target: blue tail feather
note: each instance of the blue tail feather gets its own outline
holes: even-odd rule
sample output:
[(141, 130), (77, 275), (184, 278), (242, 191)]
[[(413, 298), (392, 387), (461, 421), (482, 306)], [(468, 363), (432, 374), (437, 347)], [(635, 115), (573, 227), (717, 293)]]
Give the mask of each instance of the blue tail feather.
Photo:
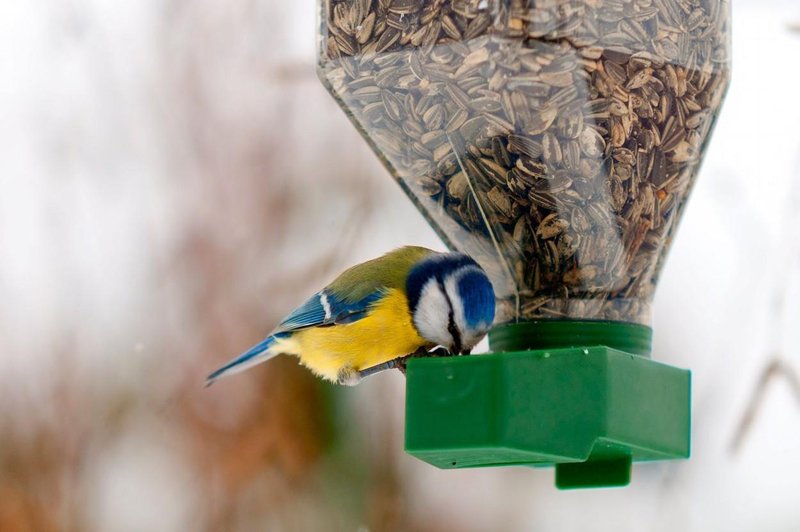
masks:
[(205, 385), (207, 387), (220, 378), (227, 375), (239, 372), (271, 358), (280, 353), (274, 352), (269, 352), (270, 348), (274, 345), (277, 339), (286, 336), (284, 333), (270, 336), (218, 369), (214, 371), (207, 377)]

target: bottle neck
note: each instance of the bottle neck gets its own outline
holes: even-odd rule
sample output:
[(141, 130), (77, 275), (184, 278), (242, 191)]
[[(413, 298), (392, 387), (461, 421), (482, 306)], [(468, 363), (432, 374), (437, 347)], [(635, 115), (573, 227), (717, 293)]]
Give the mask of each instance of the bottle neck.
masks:
[(489, 332), (489, 349), (496, 352), (511, 351), (519, 351), (576, 347), (604, 346), (637, 355), (649, 358), (652, 348), (652, 328), (643, 325), (625, 322), (563, 319), (544, 319), (499, 325)]

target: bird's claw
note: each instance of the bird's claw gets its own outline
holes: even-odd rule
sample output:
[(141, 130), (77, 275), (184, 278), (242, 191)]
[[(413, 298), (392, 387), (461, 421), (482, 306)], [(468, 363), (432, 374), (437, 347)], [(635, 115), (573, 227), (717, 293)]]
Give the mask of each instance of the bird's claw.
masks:
[[(395, 366), (401, 373), (406, 374), (407, 364), (408, 360), (412, 358), (445, 357), (454, 356), (458, 353), (453, 353), (443, 347), (437, 347), (433, 350), (429, 350), (423, 347), (421, 347), (412, 353), (396, 359), (396, 364)], [(469, 354), (468, 352), (460, 354)]]

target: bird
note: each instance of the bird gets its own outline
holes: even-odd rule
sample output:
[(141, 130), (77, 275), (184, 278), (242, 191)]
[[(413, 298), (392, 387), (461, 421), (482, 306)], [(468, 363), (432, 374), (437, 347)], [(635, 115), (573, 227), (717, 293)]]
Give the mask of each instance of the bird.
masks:
[(480, 265), (467, 254), (455, 252), (437, 252), (420, 246), (405, 246), (347, 269), (334, 280), (285, 317), (265, 339), (207, 376), (206, 386), (225, 376), (237, 373), (282, 354), (297, 356), (301, 364), (323, 379), (339, 384), (352, 386), (373, 373), (398, 366), (408, 355), (423, 355), (435, 349), (455, 355), (469, 354), (492, 326), (495, 315), (495, 295), (491, 281)]

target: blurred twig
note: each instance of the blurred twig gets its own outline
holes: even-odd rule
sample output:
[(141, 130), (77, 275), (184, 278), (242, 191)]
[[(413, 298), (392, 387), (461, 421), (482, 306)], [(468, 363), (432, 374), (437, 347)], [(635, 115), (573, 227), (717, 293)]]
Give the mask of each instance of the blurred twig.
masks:
[(796, 179), (792, 181), (780, 224), (782, 230), (778, 242), (782, 247), (774, 263), (777, 274), (773, 276), (775, 282), (772, 288), (772, 305), (767, 310), (767, 323), (771, 330), (767, 337), (767, 342), (774, 344), (768, 348), (772, 354), (759, 377), (732, 438), (729, 448), (732, 453), (739, 452), (763, 404), (763, 397), (772, 384), (782, 378), (787, 380), (792, 390), (798, 405), (800, 405), (800, 378), (797, 371), (785, 357), (783, 348), (780, 344), (784, 337), (783, 333), (787, 326), (792, 330), (795, 325), (786, 318), (789, 304), (787, 292), (791, 284), (791, 280), (800, 273), (800, 215), (797, 210), (797, 206), (800, 201), (800, 184)]
[(315, 68), (312, 64), (300, 61), (294, 62), (287, 62), (277, 65), (269, 77), (271, 83), (275, 85), (291, 85), (299, 83), (308, 83), (306, 82), (318, 83), (315, 73)]
[(765, 394), (773, 383), (783, 379), (788, 382), (796, 400), (800, 405), (800, 375), (790, 366), (782, 361), (779, 356), (774, 356), (760, 376), (747, 407), (735, 432), (730, 445), (731, 452), (736, 453), (740, 450), (746, 437), (750, 431), (761, 408)]

